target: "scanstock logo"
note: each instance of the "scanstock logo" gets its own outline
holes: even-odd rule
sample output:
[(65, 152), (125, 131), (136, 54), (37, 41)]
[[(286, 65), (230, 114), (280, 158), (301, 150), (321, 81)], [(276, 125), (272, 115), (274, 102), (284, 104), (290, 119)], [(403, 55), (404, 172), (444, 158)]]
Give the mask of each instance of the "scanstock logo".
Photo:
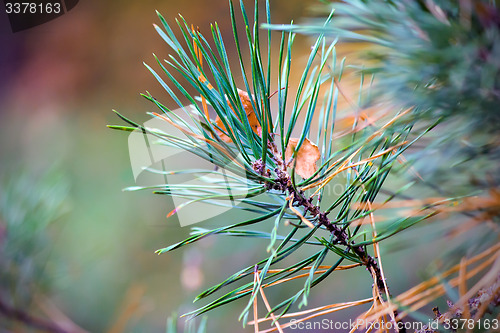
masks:
[(5, 12), (9, 19), (12, 32), (16, 32), (28, 29), (46, 23), (63, 15), (72, 9), (78, 4), (79, 0), (64, 0), (60, 1), (54, 0), (47, 0), (43, 1), (37, 0), (4, 0)]
[[(205, 225), (216, 226), (224, 225), (227, 221), (235, 218), (232, 208), (238, 205), (239, 201), (231, 199), (234, 196), (243, 197), (247, 195), (252, 185), (251, 181), (230, 171), (235, 167), (234, 161), (215, 170), (212, 163), (186, 150), (168, 144), (160, 137), (164, 134), (174, 137), (187, 139), (183, 132), (173, 125), (159, 118), (152, 118), (143, 124), (145, 130), (137, 129), (128, 136), (128, 145), (133, 176), (137, 186), (127, 189), (131, 190), (145, 187), (160, 190), (163, 185), (170, 187), (174, 193), (176, 188), (181, 187), (185, 190), (191, 188), (195, 189), (201, 187), (215, 185), (218, 189), (218, 193), (230, 199), (211, 199), (209, 203), (201, 201), (194, 201), (190, 198), (176, 195), (169, 196), (173, 202), (174, 208), (172, 217), (176, 217), (182, 227), (199, 223), (206, 221)], [(191, 114), (192, 118), (186, 116), (185, 110), (179, 109), (170, 111), (185, 122), (200, 121), (195, 114)], [(245, 212), (238, 209), (238, 218), (251, 217)], [(185, 171), (195, 169), (200, 171), (191, 173)]]

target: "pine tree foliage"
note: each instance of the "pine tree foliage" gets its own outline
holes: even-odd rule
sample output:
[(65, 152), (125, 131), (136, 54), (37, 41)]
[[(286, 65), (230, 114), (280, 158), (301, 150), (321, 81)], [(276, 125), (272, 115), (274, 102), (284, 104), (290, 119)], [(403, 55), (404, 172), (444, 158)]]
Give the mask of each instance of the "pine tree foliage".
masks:
[[(173, 52), (164, 61), (158, 58), (155, 67), (146, 65), (176, 105), (168, 106), (148, 93), (143, 96), (159, 108), (150, 115), (173, 126), (185, 135), (178, 136), (139, 124), (118, 113), (128, 126), (115, 125), (110, 128), (128, 131), (139, 129), (157, 138), (159, 144), (182, 148), (211, 163), (214, 167), (204, 170), (166, 170), (167, 173), (204, 174), (205, 185), (164, 184), (152, 187), (133, 187), (132, 190), (149, 189), (158, 194), (181, 197), (188, 200), (187, 204), (201, 201), (215, 205), (224, 200), (237, 203), (233, 208), (252, 212), (254, 217), (212, 229), (193, 227), (190, 238), (158, 250), (159, 255), (211, 236), (229, 236), (268, 239), (267, 251), (263, 251), (261, 260), (240, 270), (199, 295), (196, 300), (211, 299), (188, 315), (195, 316), (243, 298), (248, 301), (239, 318), (246, 324), (253, 309), (255, 327), (267, 321), (279, 331), (287, 326), (278, 324), (281, 317), (298, 317), (302, 320), (372, 302), (364, 317), (398, 323), (414, 305), (411, 293), (400, 298), (392, 297), (382, 266), (379, 243), (442, 212), (494, 211), (497, 201), (484, 197), (477, 200), (462, 196), (449, 196), (440, 200), (413, 200), (404, 196), (414, 180), (398, 188), (387, 187), (387, 178), (414, 172), (404, 156), (450, 113), (478, 107), (486, 111), (495, 102), (498, 76), (477, 67), (478, 58), (470, 59), (470, 54), (456, 54), (455, 45), (444, 45), (450, 41), (415, 36), (414, 25), (422, 22), (421, 33), (434, 29), (436, 14), (419, 3), (408, 4), (408, 11), (403, 14), (393, 2), (346, 1), (345, 5), (337, 7), (339, 12), (350, 17), (343, 29), (334, 25), (337, 13), (332, 11), (320, 26), (272, 26), (268, 0), (264, 8), (265, 25), (279, 31), (259, 29), (259, 7), (256, 1), (253, 21), (242, 2), (238, 11), (230, 1), (230, 15), (233, 32), (232, 41), (222, 35), (217, 24), (211, 26), (210, 37), (191, 27), (181, 16), (177, 23), (182, 38), (178, 38), (164, 17), (158, 13), (161, 24), (156, 30)], [(368, 109), (362, 101), (371, 101), (360, 88), (358, 103), (353, 103), (342, 88), (345, 59), (338, 59), (332, 34), (372, 42), (392, 51), (386, 52), (375, 48), (372, 54), (380, 61), (377, 66), (360, 72), (361, 88), (366, 78), (375, 73), (382, 75), (380, 89), (392, 88), (391, 98), (402, 98), (404, 102), (395, 103), (389, 108)], [(373, 278), (373, 293), (364, 299), (291, 313), (292, 308), (307, 306), (312, 288), (321, 284), (327, 290), (328, 280), (337, 278), (335, 272), (346, 269), (356, 270)], [(309, 56), (297, 86), (291, 84), (293, 48), (296, 32), (316, 33)], [(414, 45), (409, 49), (390, 38), (390, 24), (384, 25), (375, 19), (386, 19), (403, 27), (396, 31), (443, 48), (439, 53), (422, 55), (420, 49)], [(483, 72), (481, 90), (467, 78), (459, 84), (439, 66), (449, 54), (453, 54), (456, 67)], [(403, 202), (412, 208), (406, 215), (388, 214), (376, 222), (374, 214), (381, 209), (401, 206)], [(288, 298), (268, 300), (264, 291), (282, 284), (290, 285)], [(345, 180), (343, 193), (330, 200), (326, 188), (341, 177)], [(235, 175), (228, 183), (217, 180), (222, 167)], [(455, 28), (447, 15), (440, 29), (449, 34)], [(372, 27), (373, 34), (364, 35), (351, 30), (353, 21), (363, 30)], [(260, 294), (266, 305), (265, 317), (258, 313), (257, 298)], [(466, 275), (449, 282), (455, 287), (473, 275)], [(236, 54), (228, 54), (226, 47), (230, 42), (236, 44)], [(402, 15), (413, 15), (411, 10), (426, 12), (414, 14), (413, 21), (403, 21)], [(339, 110), (339, 99), (348, 99), (347, 110)], [(487, 52), (497, 52), (493, 45), (484, 55), (492, 64), (496, 62)], [(278, 38), (280, 47), (276, 52), (272, 47), (271, 38)], [(488, 121), (498, 116), (491, 112), (477, 122)], [(229, 59), (238, 56), (239, 67), (231, 67)], [(495, 33), (484, 33), (484, 38), (496, 42)], [(469, 18), (470, 25), (475, 27), (485, 22)], [(423, 57), (416, 60), (417, 71), (410, 73), (414, 58)], [(240, 20), (245, 24), (243, 33), (237, 28)], [(476, 94), (488, 97), (479, 101)], [(421, 289), (436, 287), (429, 283)], [(267, 228), (265, 233), (257, 225)], [(236, 83), (242, 77), (242, 86)]]

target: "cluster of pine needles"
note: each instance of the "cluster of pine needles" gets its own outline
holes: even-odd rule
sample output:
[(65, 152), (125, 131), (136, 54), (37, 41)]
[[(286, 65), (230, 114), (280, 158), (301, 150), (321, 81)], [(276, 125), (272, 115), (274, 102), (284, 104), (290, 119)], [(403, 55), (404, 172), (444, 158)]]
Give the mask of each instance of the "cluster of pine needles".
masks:
[[(211, 163), (214, 168), (205, 170), (151, 170), (157, 173), (202, 175), (205, 185), (193, 186), (172, 183), (131, 189), (153, 189), (155, 193), (182, 198), (186, 201), (168, 215), (174, 215), (187, 206), (202, 202), (208, 205), (222, 205), (253, 214), (253, 218), (211, 229), (195, 227), (186, 240), (158, 250), (159, 255), (216, 235), (268, 239), (267, 251), (263, 259), (242, 269), (199, 295), (196, 299), (216, 298), (186, 315), (193, 317), (243, 298), (249, 300), (240, 317), (243, 323), (253, 325), (256, 332), (283, 331), (293, 318), (298, 323), (346, 309), (371, 304), (368, 310), (361, 311), (358, 318), (367, 322), (392, 323), (396, 331), (405, 332), (404, 318), (422, 316), (419, 311), (431, 306), (455, 287), (461, 297), (446, 310), (435, 309), (435, 319), (443, 323), (456, 317), (479, 320), (499, 303), (500, 249), (498, 243), (498, 211), (500, 195), (494, 187), (482, 194), (416, 198), (405, 194), (425, 178), (412, 165), (412, 154), (419, 150), (418, 146), (445, 118), (418, 118), (419, 106), (373, 102), (370, 92), (377, 76), (361, 70), (356, 78), (360, 86), (357, 100), (346, 81), (353, 71), (346, 67), (346, 58), (338, 59), (335, 47), (339, 40), (327, 30), (336, 17), (332, 11), (319, 28), (297, 84), (291, 81), (291, 73), (300, 70), (292, 66), (292, 50), (296, 37), (295, 26), (272, 26), (269, 1), (266, 1), (264, 13), (266, 29), (260, 30), (258, 2), (251, 22), (243, 2), (238, 15), (230, 1), (230, 16), (239, 67), (233, 64), (234, 54), (229, 54), (218, 24), (211, 25), (209, 38), (187, 23), (181, 15), (177, 22), (181, 35), (179, 39), (165, 19), (158, 13), (162, 27), (154, 26), (173, 53), (163, 61), (155, 57), (161, 74), (146, 64), (176, 107), (168, 106), (148, 93), (143, 96), (161, 110), (150, 115), (184, 134), (179, 136), (139, 124), (118, 113), (128, 126), (109, 126), (126, 132), (139, 130), (155, 139), (158, 144), (186, 150)], [(485, 246), (473, 256), (463, 257), (460, 262), (399, 295), (391, 295), (379, 244), (422, 222), (438, 223), (440, 217), (454, 215), (467, 216), (467, 222), (450, 227), (445, 236), (450, 239), (487, 223), (493, 235), (493, 245)], [(293, 308), (307, 306), (312, 288), (321, 284), (324, 290), (340, 270), (358, 270), (360, 275), (368, 273), (373, 281), (372, 293), (363, 299), (326, 305), (293, 312)], [(266, 296), (266, 290), (287, 284), (291, 296), (281, 301)], [(343, 193), (332, 198), (327, 189), (334, 183), (343, 185)], [(390, 182), (394, 179), (404, 179), (404, 185), (396, 188)], [(352, 327), (352, 331), (377, 331), (372, 327)], [(387, 331), (387, 326), (380, 325), (378, 331)], [(256, 224), (267, 226), (263, 232)], [(265, 307), (258, 306), (260, 296)]]

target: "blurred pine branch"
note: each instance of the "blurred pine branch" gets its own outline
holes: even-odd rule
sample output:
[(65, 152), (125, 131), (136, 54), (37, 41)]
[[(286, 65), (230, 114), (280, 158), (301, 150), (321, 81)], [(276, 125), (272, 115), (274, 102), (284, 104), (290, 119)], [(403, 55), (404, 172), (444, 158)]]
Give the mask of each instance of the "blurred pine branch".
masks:
[[(13, 171), (1, 175), (0, 182), (0, 317), (0, 326), (7, 328), (17, 327), (34, 328), (52, 332), (67, 332), (53, 321), (38, 317), (32, 313), (33, 309), (32, 305), (36, 295), (49, 292), (52, 285), (49, 261), (52, 238), (51, 225), (58, 221), (67, 211), (68, 203), (67, 199), (69, 187), (66, 179), (61, 173), (54, 169), (40, 176), (34, 176), (25, 171)], [(25, 326), (18, 326), (17, 322)]]

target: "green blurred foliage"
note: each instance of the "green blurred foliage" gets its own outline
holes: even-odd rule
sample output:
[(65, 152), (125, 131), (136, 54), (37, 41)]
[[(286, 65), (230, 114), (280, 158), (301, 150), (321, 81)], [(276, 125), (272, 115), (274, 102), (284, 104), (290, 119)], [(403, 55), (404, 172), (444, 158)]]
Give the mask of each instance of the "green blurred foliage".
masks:
[(332, 20), (331, 33), (350, 40), (356, 40), (370, 43), (371, 47), (362, 51), (365, 64), (364, 72), (376, 74), (377, 79), (376, 91), (379, 96), (391, 101), (397, 101), (408, 107), (415, 107), (415, 117), (427, 116), (433, 118), (454, 116), (466, 121), (468, 134), (472, 131), (494, 133), (498, 132), (500, 116), (497, 110), (500, 99), (500, 15), (498, 4), (494, 1), (463, 1), (459, 2), (447, 0), (427, 1), (370, 1), (354, 0), (332, 5), (335, 10), (336, 19)]
[(59, 172), (55, 170), (39, 177), (35, 177), (25, 171), (3, 174), (0, 179), (0, 241), (0, 299), (10, 306), (21, 308), (28, 307), (35, 293), (51, 290), (52, 281), (48, 278), (54, 275), (54, 271), (60, 270), (59, 264), (64, 265), (64, 262), (55, 263), (49, 260), (52, 249), (51, 245), (56, 235), (55, 225), (68, 210), (68, 195), (69, 191), (67, 179)]

